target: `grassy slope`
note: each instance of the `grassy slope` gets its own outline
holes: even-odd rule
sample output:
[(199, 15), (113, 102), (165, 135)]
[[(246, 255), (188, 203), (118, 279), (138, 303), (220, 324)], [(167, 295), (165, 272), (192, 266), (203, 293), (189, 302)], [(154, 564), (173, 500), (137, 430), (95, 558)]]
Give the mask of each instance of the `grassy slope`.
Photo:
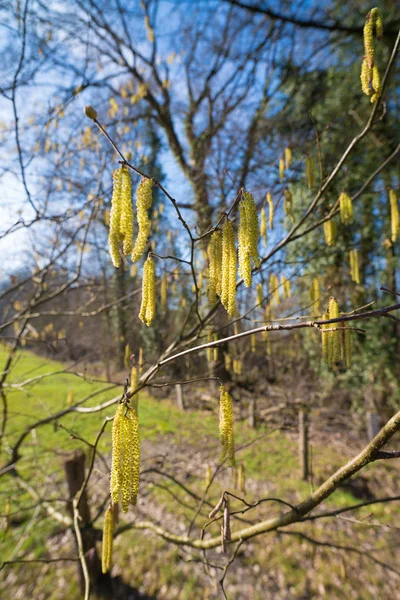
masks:
[[(142, 393), (140, 401), (140, 421), (144, 450), (145, 467), (150, 465), (152, 456), (158, 452), (165, 454), (170, 468), (178, 463), (178, 477), (182, 474), (182, 463), (194, 461), (185, 482), (201, 495), (203, 487), (204, 467), (206, 463), (216, 464), (218, 456), (217, 416), (209, 412), (182, 412), (169, 402), (159, 402)], [(144, 586), (147, 592), (161, 597), (189, 599), (195, 597), (213, 597), (210, 588), (198, 571), (182, 564), (180, 551), (142, 532), (129, 532), (117, 539), (115, 550), (115, 563), (125, 579), (135, 586)], [(18, 466), (20, 474), (48, 499), (65, 496), (62, 463), (71, 451), (85, 446), (78, 438), (93, 442), (105, 416), (114, 413), (114, 408), (88, 415), (75, 413), (62, 418), (59, 423), (69, 431), (52, 424), (38, 428), (28, 436), (21, 450), (22, 458)], [(250, 431), (243, 422), (236, 425), (236, 445), (252, 443), (238, 453), (238, 458), (245, 463), (249, 490), (247, 500), (264, 496), (277, 496), (293, 503), (303, 499), (310, 491), (310, 484), (299, 481), (295, 440), (278, 432)], [(275, 573), (290, 587), (294, 598), (299, 597), (310, 586), (321, 585), (319, 581), (310, 583), (310, 561), (334, 598), (338, 592), (338, 582), (343, 581), (343, 559), (332, 561), (328, 549), (318, 552), (311, 546), (302, 546), (290, 536), (273, 536), (248, 544), (251, 551), (242, 558), (241, 564), (252, 572), (260, 569)], [(9, 421), (1, 456), (2, 463), (8, 460), (7, 448), (28, 425), (67, 406), (68, 391), (72, 390), (74, 403), (95, 392), (100, 392), (84, 405), (95, 405), (118, 394), (118, 389), (109, 390), (106, 384), (89, 382), (68, 373), (43, 379), (20, 390), (12, 389), (8, 392)], [(32, 498), (17, 487), (12, 477), (3, 477), (0, 481), (0, 513), (4, 513), (5, 499), (10, 498), (12, 511), (25, 517), (22, 523), (13, 525), (7, 534), (0, 533), (1, 556), (8, 560), (18, 550), (16, 555), (42, 556), (50, 535), (58, 528), (42, 511), (35, 515)], [(151, 503), (164, 514), (174, 513), (178, 519), (187, 524), (193, 514), (193, 509), (176, 503), (173, 493), (186, 505), (191, 499), (171, 482), (163, 481), (163, 487), (146, 488), (146, 502)], [(46, 360), (24, 350), (20, 355), (8, 383), (17, 383), (42, 374), (63, 370), (64, 366), (54, 361)], [(314, 450), (314, 481), (338, 466), (344, 458), (328, 445)], [(89, 491), (92, 504), (98, 507), (104, 498), (108, 476), (106, 464), (100, 463), (96, 468)], [(340, 490), (325, 504), (325, 508), (349, 505), (355, 501), (349, 492)], [(216, 501), (221, 489), (231, 486), (231, 474), (226, 470), (212, 487), (210, 501)], [(379, 506), (364, 512), (381, 522), (393, 518), (394, 507)], [(54, 570), (40, 571), (41, 590), (45, 589), (46, 598), (53, 598), (52, 586)], [(307, 527), (314, 537), (326, 540), (327, 520)], [(108, 463), (110, 447), (110, 432), (108, 428), (99, 445), (99, 450)], [(257, 509), (257, 516), (264, 518), (276, 513), (279, 509), (269, 504)], [(347, 540), (348, 526), (335, 529), (336, 543)], [(68, 585), (70, 597), (77, 593), (73, 576)], [(354, 525), (357, 534), (363, 539), (365, 527)], [(349, 597), (356, 597), (351, 591), (357, 589), (356, 583), (349, 583)], [(204, 513), (197, 521), (198, 528), (205, 524), (206, 518)], [(262, 598), (262, 590), (258, 596), (257, 584), (253, 584), (254, 598)], [(377, 467), (370, 467), (367, 476), (375, 477)], [(264, 540), (277, 540), (274, 551)], [(59, 565), (60, 574), (75, 571)], [(5, 363), (6, 352), (0, 351), (0, 365)], [(297, 531), (306, 531), (305, 526), (297, 526)], [(30, 572), (34, 572), (37, 567), (29, 566)], [(57, 548), (59, 555), (67, 555)], [(68, 434), (73, 431), (75, 440)]]

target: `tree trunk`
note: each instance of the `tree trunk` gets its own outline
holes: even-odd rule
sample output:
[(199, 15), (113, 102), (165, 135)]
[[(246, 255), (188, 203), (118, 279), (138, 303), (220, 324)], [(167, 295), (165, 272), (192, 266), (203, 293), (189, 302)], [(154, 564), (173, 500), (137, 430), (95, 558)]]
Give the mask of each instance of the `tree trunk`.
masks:
[[(97, 583), (101, 575), (101, 563), (96, 551), (95, 543), (96, 533), (94, 529), (91, 525), (90, 511), (86, 491), (86, 489), (80, 500), (78, 507), (80, 518), (80, 527), (83, 547), (92, 586), (97, 588)], [(85, 454), (81, 451), (73, 454), (70, 458), (65, 461), (64, 466), (68, 489), (68, 509), (73, 519), (73, 510), (72, 503), (73, 499), (82, 487), (85, 479)], [(79, 578), (81, 589), (84, 590), (84, 578), (80, 562), (78, 562)]]

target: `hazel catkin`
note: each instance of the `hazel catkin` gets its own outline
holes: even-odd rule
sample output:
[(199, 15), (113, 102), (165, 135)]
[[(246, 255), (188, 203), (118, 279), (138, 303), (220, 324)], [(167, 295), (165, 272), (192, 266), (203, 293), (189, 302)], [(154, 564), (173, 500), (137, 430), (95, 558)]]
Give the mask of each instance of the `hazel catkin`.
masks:
[(221, 302), (227, 311), (229, 315), (233, 316), (236, 309), (236, 278), (237, 256), (235, 244), (234, 233), (232, 223), (227, 219), (224, 224), (222, 230), (222, 266), (221, 289)]
[(155, 270), (155, 264), (153, 259), (150, 255), (144, 262), (142, 284), (142, 300), (139, 315), (140, 320), (148, 326), (150, 326), (155, 316), (156, 308), (156, 293)]
[(250, 286), (252, 282), (252, 263), (257, 269), (260, 265), (260, 260), (258, 254), (258, 238), (259, 232), (257, 208), (253, 196), (249, 192), (245, 192), (239, 205), (240, 219), (238, 234), (239, 273), (244, 281), (246, 287)]
[(222, 270), (222, 237), (220, 231), (216, 231), (212, 234), (208, 248), (209, 269), (208, 290), (208, 298), (211, 303), (215, 303), (217, 294), (221, 296)]
[(393, 189), (390, 189), (389, 192), (390, 209), (391, 215), (391, 240), (393, 243), (396, 242), (398, 234), (400, 230), (399, 209), (398, 205), (398, 201), (396, 193)]
[(130, 504), (136, 504), (139, 485), (140, 449), (138, 418), (135, 411), (131, 408), (121, 403), (118, 408), (113, 420), (112, 437), (112, 461), (110, 481), (110, 492), (113, 505), (121, 501), (121, 507), (123, 512), (127, 512)]
[(102, 550), (102, 573), (104, 574), (111, 569), (112, 557), (113, 538), (114, 528), (114, 511), (112, 505), (109, 505), (105, 513), (103, 527)]
[(140, 259), (144, 252), (147, 244), (151, 229), (151, 220), (149, 219), (148, 212), (152, 206), (153, 198), (152, 194), (153, 180), (145, 177), (142, 178), (136, 192), (136, 207), (137, 211), (138, 233), (137, 238), (132, 253), (132, 261), (136, 261)]
[(219, 431), (221, 446), (221, 460), (227, 459), (233, 465), (235, 461), (234, 429), (234, 422), (232, 398), (224, 385), (220, 385), (220, 406), (219, 427)]

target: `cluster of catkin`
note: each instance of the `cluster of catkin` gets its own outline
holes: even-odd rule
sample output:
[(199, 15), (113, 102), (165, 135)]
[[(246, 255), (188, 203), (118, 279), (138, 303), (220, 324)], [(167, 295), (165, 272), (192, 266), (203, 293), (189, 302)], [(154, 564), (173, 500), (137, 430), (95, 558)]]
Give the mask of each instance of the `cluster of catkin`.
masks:
[[(106, 573), (111, 567), (112, 558), (113, 536), (115, 524), (115, 516), (118, 512), (119, 503), (123, 512), (127, 512), (131, 504), (136, 505), (139, 483), (140, 447), (138, 418), (136, 410), (121, 402), (118, 407), (113, 421), (112, 434), (112, 461), (110, 479), (110, 489), (111, 503), (106, 510), (104, 517), (103, 528), (102, 553), (102, 572)], [(135, 387), (135, 382), (131, 382), (131, 386)]]
[(361, 82), (362, 90), (366, 95), (371, 96), (371, 102), (375, 103), (382, 93), (380, 76), (378, 68), (375, 62), (374, 38), (381, 39), (383, 35), (383, 22), (378, 8), (374, 7), (367, 15), (364, 30), (364, 56), (361, 69)]
[(214, 303), (218, 294), (222, 304), (230, 315), (234, 315), (236, 304), (236, 279), (237, 257), (235, 242), (235, 236), (233, 226), (229, 219), (226, 220), (222, 228), (222, 232), (216, 231), (212, 234), (208, 249), (209, 266), (208, 297), (210, 302)]
[[(331, 368), (342, 359), (345, 363), (350, 368), (351, 362), (351, 347), (350, 328), (347, 322), (341, 323), (330, 323), (322, 325), (322, 350), (323, 358), (330, 368)], [(331, 297), (329, 301), (328, 311), (323, 316), (323, 320), (339, 319), (339, 309), (338, 304), (335, 298)]]
[[(261, 262), (258, 253), (259, 228), (257, 208), (253, 196), (248, 192), (244, 192), (243, 197), (239, 204), (238, 252), (236, 248), (235, 233), (232, 222), (227, 218), (224, 223), (221, 232), (217, 230), (212, 234), (208, 248), (209, 269), (208, 290), (208, 297), (211, 303), (214, 303), (219, 295), (222, 304), (230, 316), (234, 315), (236, 308), (236, 295), (237, 263), (239, 259), (239, 273), (248, 288), (252, 282), (252, 267), (258, 268)], [(266, 234), (266, 216), (264, 210), (261, 230)]]
[(126, 256), (132, 252), (133, 244), (133, 220), (132, 197), (132, 189), (130, 173), (128, 168), (124, 165), (113, 172), (113, 191), (111, 205), (109, 232), (109, 247), (111, 259), (116, 268), (120, 267), (121, 263), (120, 245), (122, 244), (122, 251)]
[(109, 234), (109, 244), (110, 254), (113, 264), (117, 269), (121, 264), (121, 250), (124, 255), (130, 255), (133, 261), (139, 260), (143, 254), (150, 234), (151, 226), (151, 221), (148, 216), (148, 212), (152, 205), (152, 194), (153, 180), (143, 177), (137, 189), (136, 196), (136, 202), (138, 233), (136, 241), (133, 246), (133, 218), (131, 174), (127, 165), (123, 165), (113, 172), (113, 191), (111, 203)]

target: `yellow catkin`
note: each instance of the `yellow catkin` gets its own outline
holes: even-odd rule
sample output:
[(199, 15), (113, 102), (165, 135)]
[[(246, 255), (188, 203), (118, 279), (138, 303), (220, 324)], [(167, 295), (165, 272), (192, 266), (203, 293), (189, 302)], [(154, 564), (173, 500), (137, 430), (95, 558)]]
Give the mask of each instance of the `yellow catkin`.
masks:
[(391, 239), (393, 243), (396, 242), (398, 234), (400, 230), (399, 212), (398, 201), (396, 193), (393, 189), (389, 189), (389, 196), (391, 215)]
[(371, 103), (374, 103), (380, 97), (382, 93), (382, 89), (380, 75), (379, 70), (376, 64), (374, 64), (372, 71), (372, 87), (375, 93), (372, 95), (371, 99)]
[(232, 365), (232, 361), (231, 357), (228, 353), (224, 353), (224, 359), (225, 369), (228, 371), (230, 371)]
[(273, 228), (274, 210), (274, 206), (271, 194), (269, 191), (266, 196), (266, 199), (268, 203), (269, 209), (269, 224), (271, 231)]
[(152, 196), (153, 180), (143, 177), (141, 180), (136, 192), (136, 205), (137, 211), (138, 233), (136, 241), (132, 253), (132, 260), (136, 261), (140, 259), (144, 252), (147, 244), (151, 229), (151, 220), (149, 219), (148, 212), (152, 205), (153, 198)]
[(291, 148), (287, 147), (284, 152), (285, 160), (285, 168), (288, 169), (289, 169), (292, 159), (292, 152)]
[(291, 191), (287, 187), (284, 191), (284, 209), (285, 215), (289, 217), (293, 222), (294, 220), (293, 207), (293, 197)]
[(349, 251), (350, 266), (351, 278), (355, 283), (360, 284), (359, 265), (358, 255), (358, 251), (357, 249), (353, 249)]
[(267, 219), (266, 214), (265, 207), (262, 207), (261, 211), (260, 228), (260, 236), (264, 241), (265, 248), (267, 245)]
[(335, 222), (331, 219), (330, 219), (324, 222), (324, 231), (325, 241), (328, 246), (329, 246), (333, 245), (335, 241), (336, 231), (336, 226)]
[(112, 506), (110, 505), (106, 510), (104, 518), (103, 528), (102, 551), (102, 573), (104, 574), (111, 569), (112, 559), (113, 536), (114, 530), (114, 511)]
[(353, 223), (353, 208), (352, 201), (350, 197), (346, 192), (342, 192), (339, 197), (340, 213), (341, 220), (343, 224), (348, 225)]
[(286, 299), (292, 298), (291, 297), (291, 287), (290, 280), (286, 278), (286, 277), (282, 275), (281, 278), (281, 286), (283, 290), (283, 298)]
[(220, 231), (216, 231), (212, 234), (208, 248), (209, 269), (208, 290), (208, 298), (211, 303), (215, 303), (217, 294), (221, 295), (222, 265), (222, 237)]
[(316, 313), (320, 314), (321, 311), (320, 306), (320, 286), (318, 277), (315, 277), (312, 282), (309, 290), (310, 296), (310, 300)]
[(208, 463), (206, 467), (205, 483), (205, 487), (207, 488), (211, 485), (212, 477), (212, 472), (211, 467)]
[(269, 294), (272, 300), (275, 304), (276, 306), (278, 305), (280, 301), (279, 282), (278, 278), (275, 274), (271, 273), (270, 275), (269, 282)]
[[(322, 356), (324, 361), (328, 363), (329, 359), (329, 332), (323, 333), (329, 328), (329, 324), (325, 324), (327, 325), (322, 325)], [(322, 317), (322, 320), (329, 320), (329, 312), (325, 312)]]
[(306, 179), (307, 185), (309, 189), (313, 189), (315, 186), (315, 167), (313, 158), (308, 155), (307, 154), (305, 163), (306, 171)]
[(383, 35), (383, 22), (378, 8), (375, 7), (368, 13), (364, 27), (363, 33), (364, 41), (364, 57), (361, 69), (361, 79), (362, 91), (367, 95), (371, 95), (373, 89), (374, 93), (371, 98), (371, 102), (375, 102), (381, 94), (381, 87), (379, 71), (374, 61), (374, 34), (377, 39), (381, 39)]
[(147, 326), (150, 326), (155, 316), (156, 308), (156, 293), (155, 270), (155, 264), (153, 258), (149, 256), (144, 263), (142, 285), (142, 300), (139, 317)]
[(252, 337), (251, 335), (251, 352), (255, 353), (256, 351), (256, 339), (254, 334)]
[(364, 58), (362, 64), (360, 77), (362, 90), (364, 94), (370, 96), (372, 92), (372, 90), (370, 86), (372, 77), (371, 76), (371, 71), (368, 65), (368, 62), (366, 58)]
[(167, 309), (167, 288), (168, 290), (167, 274), (164, 272), (162, 276), (161, 285), (161, 290), (160, 294), (161, 298), (160, 297), (161, 305), (161, 309), (163, 313), (166, 313)]
[(135, 410), (122, 404), (120, 404), (114, 417), (112, 433), (112, 461), (110, 483), (110, 490), (112, 503), (116, 504), (121, 500), (121, 507), (123, 512), (127, 512), (130, 504), (136, 504), (139, 484), (140, 450), (139, 432), (138, 419)]
[(129, 369), (131, 365), (131, 350), (129, 344), (126, 344), (125, 349), (124, 358), (124, 362), (126, 369)]
[(236, 278), (237, 256), (235, 244), (234, 233), (232, 223), (227, 219), (224, 224), (222, 230), (222, 267), (221, 290), (221, 301), (230, 316), (234, 315), (236, 307)]
[(258, 283), (256, 287), (256, 301), (257, 305), (261, 305), (262, 303), (264, 298), (263, 287), (262, 283)]
[[(134, 366), (131, 370), (130, 381), (130, 391), (133, 392), (138, 387), (139, 381), (139, 377), (138, 368)], [(138, 411), (139, 395), (137, 392), (131, 399), (131, 406), (135, 411), (138, 416)]]
[(123, 252), (126, 256), (132, 252), (133, 242), (133, 219), (132, 196), (132, 187), (130, 170), (125, 166), (121, 166), (121, 205), (120, 228), (120, 237), (123, 242)]
[(244, 494), (245, 495), (246, 494), (245, 483), (245, 468), (243, 463), (241, 463), (238, 468), (237, 471), (237, 486), (240, 492)]
[[(329, 342), (328, 363), (330, 367), (331, 367), (340, 360), (341, 355), (340, 332), (339, 330), (335, 331), (329, 331)], [(335, 298), (331, 297), (329, 300), (329, 306), (328, 311), (329, 315), (329, 319), (334, 319), (339, 317), (339, 309), (338, 304)], [(335, 328), (340, 326), (336, 323), (332, 323), (334, 324), (329, 324), (329, 328)]]
[(257, 208), (253, 196), (249, 192), (245, 192), (239, 205), (240, 219), (238, 235), (239, 274), (243, 279), (246, 287), (250, 286), (252, 282), (252, 263), (257, 269), (260, 265), (260, 259), (258, 255), (258, 240), (259, 230)]
[(119, 243), (121, 239), (120, 234), (121, 209), (122, 197), (122, 172), (120, 167), (113, 172), (113, 191), (111, 203), (109, 235), (108, 239), (110, 255), (113, 264), (117, 269), (121, 264), (121, 258), (119, 248)]
[(285, 173), (285, 163), (284, 158), (281, 158), (279, 161), (279, 175), (281, 183), (284, 179)]
[(224, 385), (220, 385), (220, 405), (219, 428), (220, 441), (222, 449), (221, 454), (221, 460), (227, 459), (232, 464), (234, 464), (235, 460), (234, 429), (233, 431), (234, 419), (233, 412), (232, 397), (226, 389)]

